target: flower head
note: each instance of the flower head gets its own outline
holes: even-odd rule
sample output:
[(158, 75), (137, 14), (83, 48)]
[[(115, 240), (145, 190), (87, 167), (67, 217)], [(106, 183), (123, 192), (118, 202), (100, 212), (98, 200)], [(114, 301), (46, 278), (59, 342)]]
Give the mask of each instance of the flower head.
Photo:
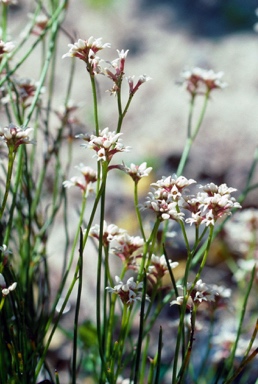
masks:
[(70, 48), (68, 52), (62, 56), (62, 58), (69, 57), (76, 57), (82, 60), (87, 64), (87, 68), (92, 74), (97, 73), (102, 73), (102, 70), (99, 65), (100, 59), (96, 55), (97, 52), (105, 48), (110, 48), (111, 45), (108, 43), (102, 44), (102, 38), (95, 38), (91, 36), (88, 40), (79, 39), (76, 43), (72, 44), (67, 44)]
[(0, 128), (0, 140), (1, 140), (6, 143), (8, 147), (15, 151), (17, 151), (18, 147), (22, 144), (32, 144), (36, 143), (32, 140), (30, 140), (30, 135), (33, 130), (33, 128), (29, 128), (23, 129), (14, 124), (10, 123), (8, 127), (2, 128)]
[[(216, 302), (216, 296), (220, 295), (219, 294), (217, 290), (217, 286), (212, 286), (205, 283), (204, 283), (201, 279), (196, 282), (194, 287), (192, 283), (187, 283), (187, 292), (189, 296), (188, 299), (188, 307), (192, 307), (194, 305), (198, 305), (202, 303), (203, 302)], [(171, 305), (175, 304), (180, 305), (182, 304), (184, 300), (183, 296), (179, 296), (169, 304), (171, 304)], [(182, 290), (184, 290), (182, 286), (177, 287)]]
[(123, 133), (110, 132), (108, 127), (99, 132), (99, 136), (92, 135), (86, 134), (82, 134), (75, 136), (78, 138), (82, 138), (83, 140), (88, 142), (88, 144), (83, 144), (84, 147), (92, 149), (96, 152), (97, 160), (100, 161), (105, 161), (110, 162), (114, 154), (120, 152), (128, 152), (130, 149), (130, 147), (125, 147), (122, 143), (120, 137)]
[[(168, 266), (166, 260), (165, 255), (159, 256), (152, 255), (151, 259), (151, 263), (148, 269), (148, 275), (150, 276), (154, 276), (158, 279), (161, 279), (164, 275), (168, 273)], [(169, 260), (169, 265), (171, 269), (177, 268), (176, 267), (180, 264), (177, 262), (172, 262), (172, 260)]]
[(65, 188), (71, 188), (69, 187), (75, 186), (79, 187), (83, 193), (87, 193), (92, 192), (92, 183), (96, 182), (97, 180), (97, 175), (95, 170), (94, 170), (90, 167), (84, 165), (84, 164), (80, 163), (79, 165), (74, 168), (76, 168), (80, 171), (83, 177), (79, 177), (75, 176), (70, 179), (71, 180), (66, 180), (62, 183)]
[(13, 50), (15, 46), (14, 43), (10, 42), (5, 42), (1, 40), (0, 41), (0, 63), (4, 55), (9, 53)]
[(220, 80), (223, 76), (223, 72), (216, 73), (212, 70), (207, 70), (196, 67), (190, 70), (187, 70), (182, 73), (182, 77), (184, 78), (184, 83), (186, 88), (189, 93), (193, 95), (198, 94), (205, 94), (210, 91), (214, 89), (223, 89), (228, 85)]
[[(126, 283), (123, 283), (118, 276), (115, 276), (115, 281), (116, 279), (117, 285), (113, 287), (115, 288), (110, 287), (106, 287), (106, 290), (111, 293), (118, 294), (124, 305), (132, 305), (134, 302), (143, 300), (142, 299), (142, 295), (141, 291), (143, 287), (143, 282), (139, 283), (135, 282), (133, 277), (129, 278)], [(149, 300), (149, 298), (146, 294), (146, 300)]]
[[(113, 224), (110, 224), (108, 225), (105, 220), (103, 223), (103, 235), (102, 237), (103, 245), (107, 246), (116, 236), (124, 235), (122, 234), (126, 233), (126, 230), (122, 229), (117, 226)], [(89, 235), (99, 240), (100, 234), (100, 226), (97, 224), (90, 228), (90, 230)]]
[(131, 76), (127, 77), (127, 81), (129, 86), (129, 91), (130, 95), (134, 95), (141, 85), (146, 82), (152, 79), (148, 76), (144, 74), (144, 75), (139, 76), (139, 78), (135, 86), (134, 83), (134, 76)]
[(143, 163), (139, 165), (135, 165), (134, 163), (131, 163), (130, 167), (123, 165), (118, 166), (118, 168), (122, 170), (132, 177), (135, 183), (138, 183), (141, 178), (149, 176), (150, 172), (152, 171), (152, 167), (148, 167), (147, 169), (147, 164), (148, 163), (144, 162)]
[(8, 288), (3, 288), (2, 290), (2, 294), (3, 296), (7, 296), (10, 292), (15, 290), (17, 286), (17, 282), (12, 283)]
[[(39, 14), (41, 15), (37, 15), (34, 21), (34, 25), (32, 29), (32, 33), (36, 35), (40, 35), (45, 29), (48, 23), (49, 19), (45, 14)], [(34, 15), (29, 13), (28, 15), (30, 19), (34, 19)]]
[(144, 244), (144, 239), (138, 236), (131, 236), (127, 234), (129, 233), (123, 232), (125, 233), (117, 234), (114, 238), (116, 244), (112, 249), (113, 254), (114, 254), (120, 258), (126, 264), (128, 268), (135, 269), (136, 269), (136, 262), (135, 264), (136, 258), (142, 257), (142, 253), (140, 251)]

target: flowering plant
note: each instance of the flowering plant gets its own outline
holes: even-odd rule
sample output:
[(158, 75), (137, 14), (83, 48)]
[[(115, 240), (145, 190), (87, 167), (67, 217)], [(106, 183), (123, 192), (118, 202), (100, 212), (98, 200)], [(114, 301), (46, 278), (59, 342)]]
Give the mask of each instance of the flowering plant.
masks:
[[(63, 56), (63, 65), (71, 66), (65, 102), (61, 108), (56, 107), (53, 83), (45, 81), (55, 77), (55, 46), (69, 1), (51, 2), (49, 9), (40, 2), (19, 45), (6, 41), (8, 8), (14, 1), (2, 1), (4, 23), (3, 36), (0, 44), (1, 98), (6, 120), (0, 130), (2, 165), (0, 197), (0, 319), (0, 382), (9, 384), (70, 383), (74, 384), (88, 376), (94, 382), (103, 384), (132, 383), (232, 383), (242, 373), (252, 376), (257, 350), (255, 344), (258, 327), (254, 315), (257, 304), (252, 302), (253, 293), (257, 286), (257, 244), (251, 241), (258, 228), (258, 220), (252, 215), (247, 217), (249, 237), (246, 241), (245, 258), (235, 261), (231, 255), (225, 255), (232, 275), (230, 286), (221, 285), (207, 273), (207, 262), (219, 233), (241, 212), (247, 193), (258, 186), (253, 183), (253, 171), (258, 159), (256, 155), (250, 169), (246, 186), (239, 197), (233, 197), (237, 190), (224, 183), (217, 185), (212, 181), (203, 185), (185, 175), (185, 165), (195, 139), (201, 127), (211, 93), (225, 88), (221, 72), (196, 68), (182, 73), (184, 87), (191, 97), (186, 141), (176, 173), (155, 180), (155, 166), (148, 166), (146, 161), (127, 165), (118, 159), (131, 150), (122, 131), (124, 120), (133, 100), (150, 77), (144, 74), (134, 81), (134, 77), (125, 73), (130, 50), (117, 50), (118, 57), (111, 61), (100, 58), (111, 44), (102, 42), (102, 38), (82, 38), (68, 45), (69, 49)], [(70, 101), (71, 85), (76, 75), (74, 64), (78, 58), (79, 65), (85, 65), (92, 93), (93, 120), (85, 123), (75, 116), (79, 105)], [(100, 78), (111, 82), (110, 92), (117, 107), (117, 115), (109, 129), (99, 117), (97, 83)], [(114, 174), (123, 175), (133, 183), (133, 212), (122, 210), (111, 204), (109, 196), (122, 190), (113, 183)], [(37, 45), (42, 45), (44, 55), (38, 81), (18, 77), (18, 71)], [(225, 324), (225, 313), (230, 317), (233, 289), (237, 290), (241, 308), (233, 308), (240, 315), (234, 325), (234, 336), (217, 343)], [(61, 350), (53, 352), (58, 331), (70, 344), (68, 381), (54, 357)], [(83, 160), (75, 167), (80, 176), (72, 175), (73, 147), (79, 148), (81, 143)], [(196, 98), (203, 98), (203, 105), (196, 125), (191, 121)], [(150, 190), (143, 199), (138, 190), (143, 178), (149, 182)], [(126, 229), (112, 221), (123, 214)], [(10, 59), (19, 51), (23, 57), (15, 65)], [(30, 38), (34, 43), (27, 53), (22, 50)], [(122, 94), (125, 87), (128, 98), (123, 103)], [(52, 117), (58, 123), (57, 129), (52, 128)], [(92, 285), (86, 288), (86, 275)]]

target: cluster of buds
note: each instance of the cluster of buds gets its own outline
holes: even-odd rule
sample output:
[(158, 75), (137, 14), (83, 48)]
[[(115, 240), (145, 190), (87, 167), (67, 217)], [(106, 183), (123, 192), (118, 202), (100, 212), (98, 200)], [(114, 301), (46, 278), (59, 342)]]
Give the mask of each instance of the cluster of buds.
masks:
[(83, 194), (89, 193), (92, 192), (92, 184), (97, 181), (97, 176), (96, 171), (95, 171), (90, 167), (84, 165), (84, 164), (80, 163), (79, 165), (74, 168), (76, 168), (80, 171), (83, 177), (79, 177), (75, 176), (70, 179), (71, 180), (66, 180), (62, 183), (65, 188), (69, 188), (73, 186), (76, 186), (80, 188)]
[(182, 176), (178, 177), (174, 176), (174, 177), (169, 176), (152, 184), (153, 188), (153, 192), (149, 192), (144, 208), (152, 209), (161, 220), (171, 219), (177, 221), (184, 220), (185, 213), (180, 210), (184, 209), (191, 212), (191, 217), (186, 219), (185, 222), (191, 225), (194, 224), (198, 226), (203, 223), (207, 226), (214, 226), (216, 221), (223, 216), (231, 214), (232, 209), (242, 208), (241, 206), (231, 194), (233, 192), (237, 189), (228, 187), (225, 183), (218, 186), (212, 183), (200, 187), (203, 191), (193, 195), (186, 195), (185, 192), (187, 187), (196, 182), (192, 179), (187, 179)]
[(96, 152), (97, 161), (106, 161), (109, 163), (114, 155), (119, 152), (128, 152), (131, 148), (127, 146), (124, 146), (120, 137), (123, 133), (110, 132), (108, 127), (99, 132), (99, 136), (92, 135), (86, 134), (80, 134), (75, 137), (80, 138), (89, 143), (87, 144), (83, 144), (84, 147), (92, 149)]
[(4, 142), (5, 142), (9, 149), (13, 151), (14, 152), (16, 152), (18, 148), (21, 144), (32, 144), (36, 143), (34, 141), (30, 139), (30, 135), (33, 130), (33, 128), (29, 128), (23, 129), (11, 123), (8, 127), (2, 128), (0, 128), (0, 140)]
[(192, 96), (198, 94), (205, 94), (210, 93), (214, 89), (223, 89), (228, 85), (220, 80), (223, 76), (223, 72), (216, 73), (212, 70), (207, 70), (196, 67), (191, 70), (187, 70), (182, 73), (182, 77), (184, 78), (184, 84), (187, 90)]
[[(115, 278), (117, 285), (114, 286), (114, 288), (110, 287), (106, 287), (106, 289), (109, 293), (113, 293), (118, 295), (120, 298), (123, 304), (126, 305), (130, 306), (131, 305), (137, 301), (141, 301), (142, 299), (142, 293), (143, 283), (141, 282), (139, 283), (135, 282), (133, 277), (129, 278), (126, 283), (123, 283), (118, 276), (115, 276)], [(146, 300), (150, 300), (147, 294), (146, 296)]]

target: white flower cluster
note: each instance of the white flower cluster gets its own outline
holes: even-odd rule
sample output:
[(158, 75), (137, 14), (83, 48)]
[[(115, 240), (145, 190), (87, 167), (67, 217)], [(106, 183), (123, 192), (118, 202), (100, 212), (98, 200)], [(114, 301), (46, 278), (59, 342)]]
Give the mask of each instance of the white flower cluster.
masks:
[(133, 180), (137, 183), (138, 183), (141, 178), (149, 176), (150, 172), (152, 171), (152, 167), (147, 167), (147, 163), (145, 162), (143, 162), (143, 163), (139, 165), (135, 165), (134, 163), (131, 163), (130, 167), (128, 167), (123, 164), (123, 165), (118, 166), (118, 168), (130, 175)]
[(97, 175), (95, 170), (94, 170), (90, 167), (86, 166), (82, 163), (79, 164), (79, 165), (74, 168), (76, 168), (80, 171), (83, 177), (81, 177), (73, 176), (70, 180), (66, 180), (62, 183), (65, 188), (69, 188), (75, 186), (79, 187), (83, 193), (89, 193), (93, 191), (92, 187), (92, 183), (96, 182), (97, 178)]
[(92, 149), (96, 152), (97, 161), (105, 161), (110, 162), (115, 153), (122, 152), (128, 152), (131, 148), (123, 145), (121, 137), (122, 133), (116, 133), (115, 131), (111, 132), (107, 126), (106, 128), (99, 132), (99, 136), (86, 134), (80, 134), (75, 137), (80, 138), (89, 143), (87, 144), (83, 144), (84, 147)]
[[(148, 271), (149, 277), (152, 275), (156, 277), (158, 279), (162, 278), (162, 277), (169, 272), (168, 267), (165, 256), (163, 255), (159, 256), (153, 255), (151, 257), (151, 264), (148, 268)], [(170, 268), (172, 269), (176, 268), (179, 264), (178, 262), (173, 262), (172, 260), (168, 260)]]
[(214, 225), (217, 220), (225, 215), (230, 215), (232, 209), (241, 208), (241, 206), (231, 195), (231, 193), (237, 190), (229, 187), (225, 184), (218, 186), (212, 183), (200, 187), (203, 191), (193, 195), (186, 195), (185, 193), (190, 185), (196, 183), (194, 179), (187, 179), (182, 176), (179, 177), (175, 176), (173, 177), (169, 176), (158, 181), (152, 184), (153, 191), (149, 193), (143, 208), (147, 208), (153, 210), (161, 220), (166, 220), (170, 219), (178, 221), (180, 220), (184, 220), (185, 214), (182, 210), (183, 209), (191, 212), (191, 217), (186, 219), (185, 222), (191, 225), (194, 224), (198, 226), (203, 223), (207, 226)]
[[(134, 278), (132, 277), (129, 278), (126, 283), (123, 283), (118, 276), (114, 276), (117, 283), (118, 284), (114, 286), (114, 288), (110, 287), (106, 287), (106, 289), (109, 293), (113, 293), (119, 295), (120, 298), (123, 303), (127, 305), (130, 305), (137, 301), (141, 301), (142, 299), (142, 295), (141, 291), (143, 287), (143, 282), (138, 283), (134, 281)], [(149, 300), (149, 298), (146, 294), (146, 300)]]
[[(217, 290), (212, 286), (205, 283), (200, 279), (196, 283), (193, 288), (191, 283), (187, 283), (187, 290), (190, 296), (190, 299), (189, 306), (192, 306), (192, 303), (195, 303), (197, 305), (203, 302), (203, 301), (208, 302), (215, 302), (216, 298), (219, 294)], [(171, 305), (175, 304), (179, 305), (183, 304), (184, 296), (179, 296), (169, 304), (171, 304)], [(182, 285), (178, 286), (179, 289), (184, 290), (183, 289)]]
[(18, 146), (22, 144), (32, 144), (36, 143), (32, 140), (30, 140), (30, 135), (33, 130), (33, 128), (29, 128), (23, 129), (11, 123), (8, 127), (0, 128), (0, 140), (6, 143), (8, 147), (12, 147), (12, 149), (17, 150)]
[(181, 74), (184, 79), (184, 84), (188, 92), (193, 95), (198, 94), (204, 94), (214, 89), (223, 89), (228, 85), (220, 80), (223, 76), (223, 72), (216, 73), (212, 70), (208, 70), (197, 67), (190, 70), (186, 70)]

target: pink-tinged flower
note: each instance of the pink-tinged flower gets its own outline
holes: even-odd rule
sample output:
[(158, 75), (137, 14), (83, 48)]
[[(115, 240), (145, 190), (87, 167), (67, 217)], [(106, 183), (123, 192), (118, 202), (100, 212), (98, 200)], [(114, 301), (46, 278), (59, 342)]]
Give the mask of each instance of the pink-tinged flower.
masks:
[(33, 128), (29, 128), (23, 129), (11, 123), (8, 127), (2, 128), (0, 128), (0, 140), (6, 143), (8, 147), (15, 151), (17, 151), (18, 147), (22, 144), (32, 144), (36, 143), (34, 141), (30, 139), (30, 135), (33, 130)]
[(110, 162), (115, 153), (122, 152), (128, 152), (130, 149), (130, 147), (126, 147), (124, 146), (120, 137), (123, 133), (110, 132), (108, 127), (99, 132), (99, 136), (92, 135), (86, 134), (85, 135), (81, 134), (76, 136), (76, 138), (82, 138), (83, 140), (88, 142), (88, 144), (83, 144), (84, 147), (92, 149), (96, 152), (97, 160), (100, 161), (105, 161)]
[(165, 199), (162, 200), (158, 198), (151, 192), (149, 192), (147, 199), (143, 207), (144, 208), (150, 209), (154, 211), (160, 219), (161, 220), (166, 220), (171, 219), (176, 221), (183, 220), (185, 214), (179, 211), (178, 210), (178, 206), (177, 202), (171, 201), (173, 202), (169, 202), (169, 200), (165, 200)]
[(112, 249), (112, 253), (117, 256), (124, 262), (126, 263), (127, 267), (132, 269), (136, 269), (136, 259), (142, 257), (142, 253), (140, 251), (144, 245), (144, 241), (141, 237), (137, 236), (129, 236), (125, 231), (124, 233), (118, 234), (114, 237), (115, 245)]
[(125, 166), (124, 164), (117, 167), (118, 168), (130, 175), (134, 182), (138, 183), (141, 178), (149, 176), (150, 172), (152, 171), (152, 167), (148, 167), (147, 169), (147, 163), (145, 162), (141, 163), (143, 164), (137, 165), (131, 163), (130, 167)]
[(184, 196), (184, 202), (182, 203), (182, 207), (188, 210), (192, 213), (192, 217), (186, 219), (186, 223), (193, 224), (197, 226), (201, 224), (205, 224), (207, 226), (214, 226), (216, 221), (220, 218), (226, 215), (230, 215), (232, 210), (235, 209), (241, 208), (241, 205), (237, 202), (235, 198), (231, 196), (231, 193), (236, 191), (236, 189), (229, 187), (225, 184), (218, 186), (213, 183), (211, 183), (204, 186), (199, 186), (204, 192), (199, 192), (194, 196)]
[[(32, 79), (28, 78), (19, 78), (21, 79), (16, 78), (14, 81), (15, 87), (21, 100), (24, 107), (27, 107), (31, 104), (27, 103), (28, 99), (33, 97), (37, 91), (39, 86), (39, 83)], [(45, 91), (45, 87), (41, 87), (40, 92), (42, 95)]]
[[(151, 259), (151, 263), (148, 269), (148, 277), (152, 277), (153, 276), (157, 279), (161, 279), (164, 275), (168, 273), (169, 270), (168, 267), (165, 256), (164, 255), (160, 256), (158, 256), (152, 255)], [(171, 262), (173, 261), (169, 259), (169, 265), (171, 269), (177, 268), (176, 267), (180, 264), (177, 262)]]
[(4, 55), (9, 53), (13, 50), (15, 46), (14, 43), (10, 42), (5, 42), (1, 40), (0, 41), (0, 63)]
[[(205, 283), (200, 279), (196, 283), (193, 288), (191, 283), (187, 283), (187, 292), (189, 296), (188, 302), (187, 305), (188, 307), (192, 307), (194, 303), (194, 305), (198, 305), (202, 303), (203, 302), (215, 302), (216, 298), (219, 294), (215, 286), (211, 286)], [(180, 305), (182, 304), (184, 299), (183, 296), (179, 296), (176, 300), (174, 300), (170, 303), (171, 305), (175, 304)], [(183, 290), (183, 287), (181, 285), (177, 287), (181, 290)]]
[(44, 31), (48, 23), (49, 19), (45, 14), (43, 14), (37, 15), (35, 19), (34, 19), (34, 15), (29, 13), (28, 16), (29, 18), (34, 20), (34, 26), (33, 27), (31, 32), (33, 33), (31, 34), (39, 35)]
[(72, 44), (67, 44), (70, 49), (67, 53), (62, 56), (62, 58), (69, 57), (76, 57), (82, 60), (87, 64), (87, 68), (92, 74), (97, 73), (102, 73), (102, 70), (99, 64), (101, 59), (95, 55), (99, 50), (112, 47), (109, 43), (102, 44), (102, 38), (95, 38), (91, 36), (88, 40), (84, 40), (80, 39), (76, 43)]
[[(131, 305), (137, 301), (141, 301), (142, 299), (142, 294), (143, 282), (139, 283), (135, 282), (133, 277), (129, 278), (126, 283), (123, 283), (118, 276), (115, 276), (115, 280), (117, 284), (114, 288), (110, 287), (106, 287), (106, 289), (109, 293), (113, 293), (119, 295), (120, 298), (124, 305)], [(146, 300), (150, 301), (150, 300), (147, 294), (146, 296)]]
[(92, 187), (92, 183), (96, 182), (97, 180), (97, 175), (95, 170), (94, 170), (90, 167), (84, 165), (84, 164), (80, 163), (79, 165), (74, 168), (76, 168), (80, 171), (83, 177), (84, 178), (75, 176), (70, 179), (71, 180), (66, 180), (62, 183), (65, 188), (69, 188), (75, 186), (79, 187), (83, 193), (89, 193), (93, 191)]
[(0, 3), (2, 3), (6, 5), (15, 5), (19, 2), (16, 0), (0, 0)]
[(106, 68), (103, 69), (103, 74), (110, 78), (110, 79), (114, 81), (115, 84), (120, 85), (121, 80), (124, 74), (124, 72), (125, 60), (129, 51), (128, 50), (126, 51), (122, 50), (122, 51), (117, 50), (118, 54), (118, 58), (117, 58), (110, 62), (107, 61), (108, 64), (110, 64), (110, 69), (106, 67)]
[(214, 89), (223, 89), (228, 85), (220, 80), (223, 76), (223, 72), (216, 73), (212, 70), (207, 70), (196, 67), (191, 70), (187, 70), (182, 73), (182, 77), (184, 78), (184, 83), (186, 88), (192, 95), (199, 94), (205, 94), (210, 91)]
[(3, 296), (7, 296), (10, 292), (15, 290), (17, 286), (17, 282), (12, 283), (8, 288), (3, 288), (2, 290), (2, 294)]
[(131, 76), (127, 77), (127, 81), (129, 86), (129, 93), (132, 97), (133, 96), (142, 84), (152, 79), (150, 77), (146, 75), (141, 75), (138, 80), (135, 86), (134, 83), (134, 76)]
[(151, 184), (155, 189), (155, 196), (160, 199), (163, 198), (163, 199), (167, 199), (175, 201), (177, 201), (181, 198), (183, 190), (192, 184), (196, 183), (196, 181), (192, 179), (188, 179), (183, 176), (179, 176), (173, 175), (174, 176), (164, 177), (156, 182)]
[[(117, 237), (116, 236), (122, 235), (127, 232), (125, 231), (127, 230), (122, 229), (117, 226), (113, 224), (109, 224), (108, 226), (105, 220), (103, 223), (103, 234), (102, 241), (104, 246), (108, 246), (111, 242), (113, 240)], [(92, 227), (91, 228), (89, 234), (90, 236), (98, 239), (99, 241), (100, 231), (100, 226), (97, 224)]]

